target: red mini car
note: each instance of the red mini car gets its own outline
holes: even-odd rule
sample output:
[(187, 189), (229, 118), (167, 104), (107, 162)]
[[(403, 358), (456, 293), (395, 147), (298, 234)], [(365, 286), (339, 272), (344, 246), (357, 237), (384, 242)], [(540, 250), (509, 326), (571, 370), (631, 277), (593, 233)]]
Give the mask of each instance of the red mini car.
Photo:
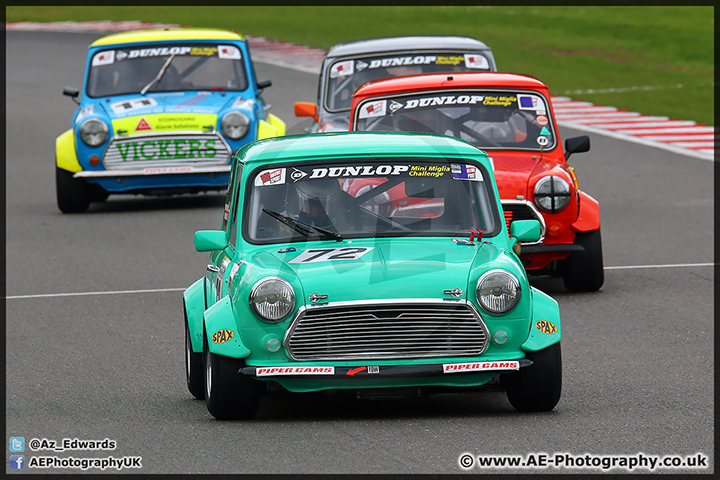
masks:
[(566, 139), (563, 152), (547, 86), (537, 79), (526, 75), (503, 73), (453, 72), (449, 73), (406, 76), (368, 82), (358, 88), (353, 97), (350, 131), (392, 131), (430, 133), (452, 136), (465, 140), (488, 152), (492, 160), (507, 225), (516, 220), (538, 219), (542, 226), (542, 237), (539, 242), (521, 244), (520, 258), (529, 274), (560, 276), (569, 291), (596, 291), (602, 286), (604, 279), (599, 204), (593, 197), (580, 190), (577, 178), (567, 159), (573, 153), (587, 152), (590, 147), (589, 137), (583, 136)]

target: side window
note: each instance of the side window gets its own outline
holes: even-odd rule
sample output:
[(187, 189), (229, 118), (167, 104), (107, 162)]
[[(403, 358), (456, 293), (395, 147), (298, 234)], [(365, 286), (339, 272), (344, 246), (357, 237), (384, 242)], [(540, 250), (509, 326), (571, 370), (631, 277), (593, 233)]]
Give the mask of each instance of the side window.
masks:
[(226, 193), (224, 204), (224, 211), (222, 221), (221, 230), (227, 231), (230, 215), (230, 206), (232, 197), (232, 193), (234, 190), (236, 171), (235, 164), (233, 163)]
[(231, 246), (235, 246), (235, 235), (237, 219), (237, 209), (239, 185), (237, 181), (241, 178), (242, 168), (242, 164), (235, 161), (232, 168), (225, 199), (223, 217), (221, 229), (228, 233), (228, 241)]
[(236, 169), (236, 174), (233, 179), (232, 182), (234, 186), (231, 206), (230, 219), (229, 243), (234, 249), (236, 242), (239, 205), (242, 200), (240, 197), (240, 181), (242, 178), (242, 164), (238, 164)]

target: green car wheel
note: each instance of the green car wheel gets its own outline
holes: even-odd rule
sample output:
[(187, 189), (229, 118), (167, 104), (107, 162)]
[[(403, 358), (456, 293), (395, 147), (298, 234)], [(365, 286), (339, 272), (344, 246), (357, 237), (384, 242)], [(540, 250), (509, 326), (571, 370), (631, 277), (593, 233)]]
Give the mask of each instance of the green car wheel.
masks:
[(553, 409), (560, 399), (562, 386), (562, 371), (561, 348), (559, 342), (540, 351), (528, 353), (527, 358), (531, 360), (533, 364), (516, 372), (503, 375), (501, 380), (505, 387), (508, 400), (516, 410), (524, 412), (534, 412), (549, 411)]
[(206, 336), (204, 342), (205, 392), (205, 398), (208, 411), (218, 420), (249, 419), (255, 415), (259, 407), (260, 391), (260, 386), (257, 381), (238, 374), (238, 370), (246, 365), (243, 360), (212, 354), (208, 349)]

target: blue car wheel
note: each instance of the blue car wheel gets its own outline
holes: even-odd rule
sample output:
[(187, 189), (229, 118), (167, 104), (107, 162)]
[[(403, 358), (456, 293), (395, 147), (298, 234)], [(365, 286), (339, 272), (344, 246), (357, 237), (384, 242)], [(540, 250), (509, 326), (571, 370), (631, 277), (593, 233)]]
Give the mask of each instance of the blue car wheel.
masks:
[(81, 213), (87, 211), (89, 207), (91, 199), (91, 190), (88, 184), (84, 180), (80, 179), (74, 178), (72, 173), (57, 167), (56, 168), (56, 189), (57, 205), (61, 212), (66, 213)]

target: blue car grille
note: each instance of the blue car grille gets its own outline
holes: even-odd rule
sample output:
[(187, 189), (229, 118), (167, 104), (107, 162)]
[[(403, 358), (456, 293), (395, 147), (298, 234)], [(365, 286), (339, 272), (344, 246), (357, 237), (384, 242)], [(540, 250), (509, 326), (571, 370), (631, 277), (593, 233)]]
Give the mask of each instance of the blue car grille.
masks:
[(229, 164), (231, 152), (227, 143), (223, 137), (217, 134), (183, 132), (183, 134), (146, 135), (127, 137), (114, 137), (111, 141), (104, 154), (102, 160), (106, 170), (116, 170), (161, 167), (204, 167), (224, 165)]
[(389, 359), (460, 356), (477, 356), (486, 349), (488, 338), (488, 331), (476, 310), (468, 302), (420, 301), (411, 301), (400, 303), (387, 303), (380, 301), (373, 304), (353, 302), (305, 307), (301, 308), (287, 333), (285, 343), (289, 356), (298, 361), (317, 360)]

